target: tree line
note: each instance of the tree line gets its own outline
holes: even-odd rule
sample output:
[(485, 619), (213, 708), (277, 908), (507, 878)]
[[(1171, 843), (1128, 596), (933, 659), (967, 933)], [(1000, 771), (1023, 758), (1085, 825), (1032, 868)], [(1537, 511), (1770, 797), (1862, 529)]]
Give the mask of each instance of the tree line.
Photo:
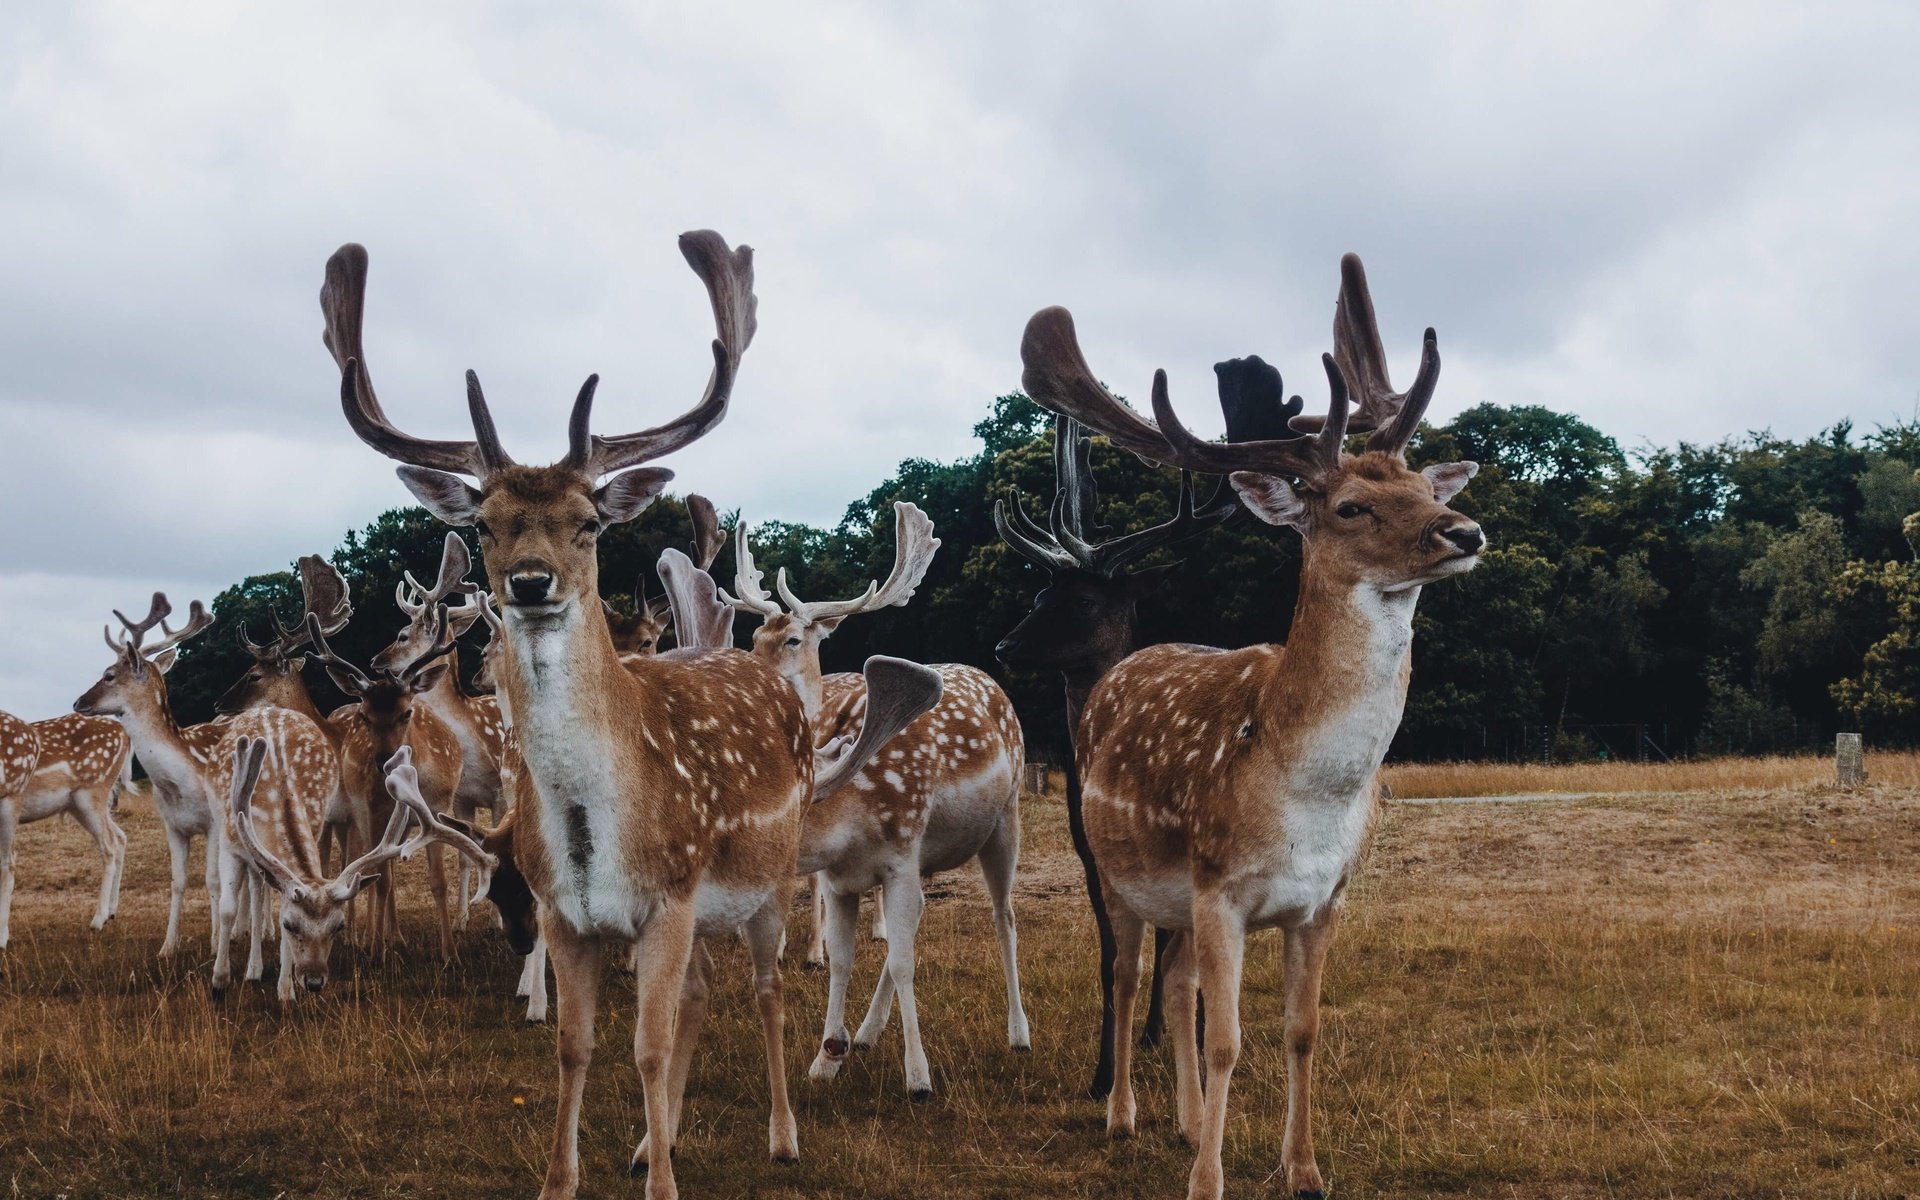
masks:
[[(1411, 465), (1471, 458), (1482, 470), (1453, 506), (1482, 523), (1492, 541), (1478, 570), (1430, 589), (1416, 616), (1413, 689), (1392, 754), (1400, 759), (1648, 757), (1786, 751), (1829, 745), (1836, 730), (1860, 729), (1879, 742), (1907, 742), (1920, 692), (1920, 421), (1858, 435), (1847, 421), (1799, 442), (1757, 431), (1718, 442), (1627, 450), (1579, 418), (1540, 407), (1479, 406), (1423, 430), (1408, 453)], [(1015, 494), (1039, 520), (1053, 497), (1051, 418), (1023, 395), (1000, 396), (975, 430), (982, 449), (953, 463), (908, 459), (828, 528), (772, 521), (750, 531), (761, 569), (786, 567), (795, 592), (809, 599), (853, 597), (892, 565), (892, 502), (907, 499), (929, 512), (943, 545), (912, 604), (851, 621), (825, 645), (827, 670), (852, 670), (871, 652), (978, 665), (1002, 680), (1020, 709), (1034, 757), (1056, 759), (1064, 752), (1059, 679), (1006, 671), (993, 659), (992, 646), (1022, 617), (1047, 577), (1000, 543), (992, 503)], [(1178, 548), (1179, 568), (1165, 574), (1141, 606), (1146, 638), (1234, 646), (1286, 639), (1299, 571), (1299, 540), (1244, 515)], [(425, 579), (436, 566), (446, 528), (419, 508), (392, 509), (346, 537), (330, 558), (351, 583), (357, 616), (333, 649), (362, 665), (402, 624), (392, 591), (403, 569)], [(219, 593), (214, 628), (186, 648), (171, 685), (181, 720), (207, 719), (215, 698), (251, 662), (237, 641), (243, 623), (256, 640), (298, 615), (298, 581), (290, 569), (251, 577)], [(691, 537), (684, 503), (669, 496), (601, 537), (601, 591), (624, 607), (660, 552)], [(1178, 477), (1095, 440), (1100, 522), (1116, 535), (1170, 518)], [(320, 671), (308, 671), (318, 700), (336, 695)], [(714, 572), (731, 589), (731, 541)], [(756, 624), (749, 615), (737, 625), (743, 645)], [(477, 666), (476, 650), (465, 647), (463, 676)]]

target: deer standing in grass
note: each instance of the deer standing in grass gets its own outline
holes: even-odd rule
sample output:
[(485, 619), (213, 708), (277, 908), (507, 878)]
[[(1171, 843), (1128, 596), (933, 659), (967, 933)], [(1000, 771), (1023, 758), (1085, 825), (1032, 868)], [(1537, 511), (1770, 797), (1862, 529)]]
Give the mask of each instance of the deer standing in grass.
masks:
[[(370, 845), (374, 828), (383, 828), (395, 804), (385, 785), (385, 765), (402, 746), (410, 747), (433, 806), (445, 812), (453, 803), (463, 770), (461, 745), (452, 727), (418, 700), (437, 686), (452, 667), (455, 638), (446, 604), (436, 604), (433, 630), (404, 667), (370, 676), (330, 651), (316, 617), (308, 617), (308, 634), (316, 655), (337, 687), (358, 701), (344, 722), (346, 728), (340, 757), (342, 782), (353, 817), (356, 847)], [(389, 859), (378, 867), (369, 943), (383, 952), (399, 933)], [(436, 845), (428, 851), (429, 886), (437, 908), (442, 958), (453, 958), (452, 920), (442, 853)]]
[(8, 946), (11, 902), (14, 889), (14, 841), (19, 827), (64, 813), (72, 817), (95, 841), (102, 858), (102, 880), (90, 928), (100, 930), (117, 912), (127, 838), (112, 816), (131, 759), (128, 734), (113, 720), (69, 714), (29, 725), (0, 713), (0, 950)]
[[(1131, 1136), (1137, 1115), (1130, 1075), (1130, 1023), (1145, 924), (1182, 931), (1168, 953), (1168, 1021), (1175, 1051), (1178, 1125), (1197, 1148), (1189, 1197), (1219, 1197), (1228, 1090), (1240, 1048), (1239, 991), (1246, 934), (1266, 927), (1284, 930), (1288, 1106), (1282, 1156), (1288, 1185), (1296, 1196), (1319, 1196), (1324, 1187), (1311, 1144), (1309, 1085), (1322, 969), (1347, 884), (1361, 855), (1377, 808), (1375, 776), (1401, 717), (1409, 679), (1413, 614), (1422, 586), (1472, 569), (1487, 541), (1477, 524), (1445, 506), (1477, 469), (1470, 462), (1409, 469), (1403, 453), (1433, 392), (1439, 369), (1437, 341), (1428, 329), (1417, 379), (1406, 394), (1392, 391), (1361, 264), (1347, 256), (1335, 321), (1334, 354), (1324, 357), (1331, 395), (1327, 418), (1294, 418), (1304, 436), (1231, 444), (1204, 443), (1181, 426), (1171, 407), (1164, 371), (1154, 375), (1152, 423), (1116, 402), (1088, 368), (1065, 309), (1044, 309), (1028, 323), (1022, 346), (1025, 388), (1040, 404), (1082, 422), (1147, 460), (1225, 476), (1256, 516), (1302, 534), (1303, 567), (1289, 643), (1227, 651), (1175, 644), (1142, 650), (1110, 670), (1089, 695), (1076, 742), (1087, 837), (1097, 863), (1117, 942), (1115, 1084), (1107, 1102), (1110, 1135)], [(1208, 1005), (1204, 1086), (1194, 1034), (1195, 984)], [(1344, 453), (1347, 434), (1370, 433), (1364, 453)]]
[[(221, 997), (231, 982), (230, 948), (234, 923), (244, 905), (252, 938), (244, 979), (262, 979), (269, 904), (264, 886), (255, 886), (226, 821), (228, 787), (236, 767), (237, 738), (252, 737), (268, 743), (265, 778), (269, 801), (317, 830), (328, 798), (339, 785), (338, 763), (331, 743), (311, 718), (285, 708), (251, 709), (224, 721), (182, 729), (173, 716), (164, 677), (180, 643), (211, 626), (213, 617), (195, 600), (187, 624), (177, 632), (164, 626), (171, 607), (163, 593), (155, 593), (148, 616), (136, 623), (115, 611), (126, 632), (120, 641), (106, 635), (116, 660), (73, 707), (84, 715), (118, 717), (152, 782), (154, 806), (167, 832), (172, 859), (169, 919), (162, 955), (175, 951), (191, 838), (207, 836), (206, 879), (213, 912), (213, 993)], [(144, 645), (145, 636), (158, 625), (164, 636), (157, 644)]]
[[(501, 787), (501, 762), (506, 726), (495, 696), (472, 694), (460, 684), (457, 655), (448, 661), (453, 669), (437, 672), (428, 689), (414, 696), (413, 705), (432, 714), (453, 733), (462, 755), (459, 777), (448, 811), (471, 823), (480, 808), (488, 809), (497, 823), (504, 814)], [(472, 561), (465, 542), (457, 533), (448, 532), (434, 587), (424, 588), (407, 572), (396, 586), (396, 603), (409, 619), (390, 644), (373, 657), (369, 665), (376, 673), (399, 674), (434, 650), (441, 607), (452, 638), (457, 641), (479, 620), (479, 607), (472, 595), (478, 588), (465, 580)], [(472, 865), (461, 858), (459, 899), (454, 916), (455, 927), (465, 928), (474, 879)], [(462, 593), (469, 598), (456, 608), (449, 598)], [(438, 765), (428, 763), (428, 778), (432, 787)]]
[[(931, 1077), (921, 1038), (913, 980), (917, 930), (924, 903), (922, 877), (978, 859), (993, 909), (1006, 983), (1009, 1045), (1021, 1050), (1030, 1046), (1029, 1024), (1020, 996), (1011, 887), (1018, 860), (1018, 793), (1025, 743), (1010, 700), (985, 672), (961, 664), (938, 664), (943, 687), (939, 704), (892, 739), (842, 794), (807, 811), (798, 863), (826, 896), (829, 997), (821, 1046), (809, 1073), (818, 1080), (836, 1076), (851, 1046), (871, 1048), (885, 1029), (897, 993), (902, 1017), (906, 1087), (917, 1099), (931, 1094)], [(867, 698), (860, 675), (821, 673), (820, 645), (850, 616), (908, 603), (940, 544), (925, 513), (908, 502), (895, 503), (896, 559), (888, 578), (853, 600), (807, 603), (792, 594), (782, 567), (775, 584), (784, 608), (765, 591), (743, 526), (736, 531), (736, 607), (762, 616), (752, 652), (788, 680), (805, 705), (816, 742), (823, 743), (860, 726)], [(861, 894), (877, 886), (882, 890), (888, 935), (886, 962), (864, 1021), (850, 1040), (844, 1018)]]
[[(310, 643), (306, 615), (316, 615), (326, 636), (333, 636), (346, 626), (353, 612), (347, 580), (329, 563), (317, 554), (298, 559), (302, 596), (302, 616), (290, 630), (274, 618), (274, 638), (264, 645), (253, 642), (243, 627), (240, 632), (241, 645), (255, 661), (216, 701), (214, 710), (223, 716), (268, 707), (284, 708), (308, 716), (333, 745), (337, 756), (344, 742), (346, 726), (317, 710), (303, 674), (307, 659), (303, 651)], [(318, 843), (322, 868), (331, 859), (331, 845), (337, 841), (345, 861), (352, 815), (343, 789), (337, 789), (328, 800)]]
[[(1138, 603), (1176, 564), (1129, 569), (1143, 557), (1220, 525), (1239, 508), (1237, 500), (1216, 494), (1204, 504), (1196, 505), (1191, 475), (1183, 472), (1174, 517), (1162, 524), (1102, 542), (1096, 529), (1097, 492), (1091, 469), (1091, 441), (1075, 420), (1057, 416), (1054, 427), (1056, 491), (1045, 529), (1027, 517), (1016, 494), (995, 505), (995, 524), (1003, 540), (1020, 555), (1049, 573), (1049, 584), (1037, 595), (1031, 612), (994, 648), (999, 661), (1022, 670), (1060, 670), (1065, 684), (1067, 724), (1071, 742), (1093, 685), (1137, 646)], [(1115, 947), (1092, 853), (1084, 834), (1081, 783), (1071, 756), (1066, 765), (1066, 803), (1070, 838), (1082, 866), (1100, 944), (1101, 1022), (1098, 1059), (1088, 1094), (1103, 1099), (1112, 1089), (1113, 992)], [(1149, 1045), (1159, 1041), (1161, 961), (1168, 935), (1162, 930), (1156, 940), (1155, 983), (1144, 1039)]]
[(499, 683), (511, 712), (522, 764), (514, 802), (514, 860), (537, 897), (559, 992), (559, 1103), (543, 1198), (571, 1197), (579, 1185), (578, 1128), (604, 957), (638, 944), (635, 1060), (641, 1076), (648, 1131), (629, 1164), (649, 1171), (646, 1194), (654, 1200), (676, 1195), (671, 1154), (687, 1070), (704, 1015), (711, 961), (699, 939), (744, 931), (754, 969), (772, 1100), (768, 1149), (777, 1161), (798, 1156), (797, 1132), (786, 1089), (778, 950), (804, 811), (813, 794), (815, 758), (805, 715), (793, 690), (761, 661), (736, 650), (686, 651), (623, 663), (611, 641), (599, 599), (596, 544), (603, 527), (635, 518), (671, 478), (671, 471), (643, 465), (699, 439), (724, 417), (736, 372), (756, 326), (751, 254), (706, 230), (681, 237), (681, 252), (706, 284), (716, 323), (712, 372), (700, 403), (663, 426), (613, 437), (589, 433), (597, 377), (588, 377), (572, 408), (566, 457), (549, 467), (517, 465), (502, 447), (476, 375), (467, 373), (473, 441), (433, 441), (404, 434), (390, 422), (373, 392), (360, 340), (367, 255), (357, 244), (344, 247), (329, 261), (322, 297), (327, 343), (342, 369), (341, 406), (358, 437), (402, 465), (399, 477), (428, 509), (450, 525), (476, 527), (493, 593), (504, 599), (505, 653)]

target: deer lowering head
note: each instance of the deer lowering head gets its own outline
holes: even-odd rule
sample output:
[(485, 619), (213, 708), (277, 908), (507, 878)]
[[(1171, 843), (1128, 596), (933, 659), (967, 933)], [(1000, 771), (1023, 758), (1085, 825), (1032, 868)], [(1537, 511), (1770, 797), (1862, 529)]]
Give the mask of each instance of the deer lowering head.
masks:
[[(369, 665), (375, 672), (397, 672), (436, 650), (443, 617), (454, 641), (465, 634), (479, 618), (479, 609), (472, 597), (479, 587), (465, 580), (472, 563), (465, 541), (456, 533), (448, 532), (443, 545), (443, 554), (434, 586), (425, 588), (407, 571), (396, 586), (395, 602), (408, 619), (393, 641), (371, 659)], [(453, 605), (451, 597), (466, 597), (463, 603)]]
[(292, 973), (306, 990), (319, 993), (328, 982), (330, 949), (346, 920), (347, 902), (380, 879), (379, 869), (390, 860), (413, 852), (405, 838), (413, 810), (403, 804), (396, 804), (380, 841), (330, 879), (296, 871), (266, 845), (255, 822), (258, 805), (272, 800), (254, 795), (268, 744), (263, 739), (238, 738), (228, 809), (236, 842), (269, 887), (280, 895), (284, 953), (292, 957)]
[(707, 286), (716, 322), (712, 373), (699, 404), (664, 425), (622, 435), (591, 434), (591, 410), (599, 377), (590, 375), (576, 397), (568, 426), (569, 452), (558, 463), (535, 467), (514, 462), (502, 445), (476, 374), (467, 372), (468, 406), (475, 437), (468, 441), (428, 440), (403, 432), (389, 420), (373, 390), (361, 340), (367, 255), (359, 245), (344, 246), (329, 261), (320, 300), (326, 319), (325, 342), (342, 369), (341, 406), (356, 435), (383, 454), (400, 462), (399, 477), (427, 509), (449, 524), (476, 528), (493, 590), (514, 622), (533, 628), (559, 628), (580, 620), (605, 623), (598, 602), (596, 548), (601, 529), (637, 517), (673, 476), (666, 469), (642, 466), (702, 437), (724, 417), (738, 367), (756, 328), (750, 248), (731, 249), (718, 234), (705, 230), (680, 237), (681, 252)]
[[(1327, 416), (1292, 417), (1293, 436), (1224, 444), (1203, 441), (1184, 427), (1172, 409), (1165, 371), (1155, 372), (1152, 395), (1154, 422), (1121, 405), (1097, 380), (1080, 351), (1071, 316), (1064, 308), (1045, 308), (1030, 320), (1022, 344), (1025, 389), (1042, 405), (1083, 423), (1146, 460), (1228, 478), (1248, 508), (1264, 521), (1297, 529), (1306, 543), (1306, 569), (1325, 583), (1399, 592), (1472, 569), (1486, 541), (1477, 524), (1445, 507), (1478, 468), (1471, 462), (1447, 463), (1413, 471), (1403, 454), (1433, 394), (1440, 366), (1436, 335), (1428, 328), (1417, 378), (1406, 393), (1392, 390), (1360, 259), (1350, 254), (1342, 260), (1342, 286), (1335, 323), (1335, 353), (1323, 356), (1331, 397)], [(1352, 456), (1343, 449), (1348, 435), (1368, 433), (1364, 452)]]
[(301, 651), (309, 644), (305, 614), (317, 616), (324, 633), (331, 637), (345, 627), (352, 615), (348, 583), (334, 567), (317, 554), (299, 558), (303, 618), (290, 630), (274, 616), (275, 636), (264, 645), (252, 641), (243, 625), (239, 633), (240, 641), (255, 662), (216, 702), (215, 711), (226, 715), (257, 707), (273, 706), (313, 713), (312, 701), (300, 676), (307, 660)]
[[(125, 631), (117, 640), (110, 631), (102, 631), (108, 646), (116, 656), (99, 681), (75, 702), (75, 711), (86, 715), (137, 718), (147, 715), (164, 715), (170, 725), (172, 719), (163, 675), (175, 664), (179, 645), (212, 625), (214, 619), (197, 599), (191, 603), (188, 623), (177, 631), (167, 626), (164, 619), (173, 611), (164, 593), (155, 592), (148, 616), (135, 623), (118, 610), (113, 611)], [(144, 639), (157, 626), (163, 637), (149, 645)]]
[(895, 503), (896, 559), (885, 584), (872, 582), (862, 595), (851, 600), (810, 602), (800, 601), (789, 588), (783, 566), (776, 575), (777, 601), (764, 590), (763, 574), (755, 566), (743, 520), (736, 530), (736, 596), (724, 596), (735, 608), (760, 614), (764, 621), (754, 635), (754, 654), (774, 667), (799, 693), (810, 715), (817, 713), (822, 700), (819, 648), (846, 617), (908, 603), (926, 572), (941, 541), (932, 535), (933, 523), (916, 505), (902, 501)]

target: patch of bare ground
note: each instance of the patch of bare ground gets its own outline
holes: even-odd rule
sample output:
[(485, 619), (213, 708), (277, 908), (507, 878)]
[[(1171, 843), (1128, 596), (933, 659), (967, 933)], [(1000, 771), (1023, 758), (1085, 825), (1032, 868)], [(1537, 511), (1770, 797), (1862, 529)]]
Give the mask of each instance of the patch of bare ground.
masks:
[[(1889, 785), (1850, 794), (1799, 785), (1516, 805), (1387, 806), (1329, 964), (1315, 1106), (1320, 1159), (1336, 1195), (1355, 1197), (1920, 1197), (1920, 797)], [(0, 954), (0, 1190), (19, 1196), (526, 1196), (536, 1191), (555, 1103), (552, 1031), (522, 1023), (511, 993), (517, 962), (490, 934), (467, 933), (456, 964), (438, 962), (417, 864), (404, 868), (402, 913), (410, 944), (385, 964), (336, 950), (336, 984), (281, 1011), (268, 989), (238, 989), (222, 1007), (208, 1001), (205, 897), (189, 893), (187, 962), (168, 968), (153, 961), (165, 912), (165, 844), (143, 802), (123, 814), (132, 841), (121, 918), (97, 936), (84, 929), (97, 869), (86, 838), (69, 824), (22, 830), (13, 947)], [(999, 966), (982, 891), (969, 871), (934, 881), (919, 953), (918, 992), (937, 1098), (915, 1105), (904, 1096), (897, 1027), (829, 1086), (804, 1079), (825, 996), (822, 975), (788, 970), (788, 1065), (801, 1127), (802, 1163), (782, 1168), (765, 1161), (765, 1088), (757, 1020), (740, 947), (722, 948), (711, 1020), (693, 1069), (677, 1173), (685, 1196), (1086, 1197), (1181, 1194), (1191, 1156), (1172, 1129), (1169, 1066), (1162, 1050), (1141, 1055), (1141, 1137), (1108, 1144), (1100, 1105), (1083, 1097), (1097, 1007), (1093, 937), (1058, 801), (1029, 801), (1018, 907), (1034, 1053), (1006, 1049)], [(1279, 938), (1265, 933), (1250, 946), (1243, 1007), (1246, 1041), (1227, 1140), (1228, 1195), (1277, 1195), (1283, 1088)], [(583, 1127), (583, 1195), (638, 1194), (621, 1172), (644, 1123), (631, 1057), (632, 989), (616, 978), (608, 987)], [(879, 947), (863, 942), (854, 988), (872, 987)]]

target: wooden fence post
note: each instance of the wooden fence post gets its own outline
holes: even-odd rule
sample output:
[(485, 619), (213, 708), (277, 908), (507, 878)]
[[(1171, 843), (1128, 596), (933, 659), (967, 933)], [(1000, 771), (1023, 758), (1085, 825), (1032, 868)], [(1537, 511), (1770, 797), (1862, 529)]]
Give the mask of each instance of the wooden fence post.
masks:
[(1836, 739), (1836, 776), (1839, 787), (1850, 788), (1864, 784), (1866, 780), (1862, 735), (1855, 733), (1839, 733)]

